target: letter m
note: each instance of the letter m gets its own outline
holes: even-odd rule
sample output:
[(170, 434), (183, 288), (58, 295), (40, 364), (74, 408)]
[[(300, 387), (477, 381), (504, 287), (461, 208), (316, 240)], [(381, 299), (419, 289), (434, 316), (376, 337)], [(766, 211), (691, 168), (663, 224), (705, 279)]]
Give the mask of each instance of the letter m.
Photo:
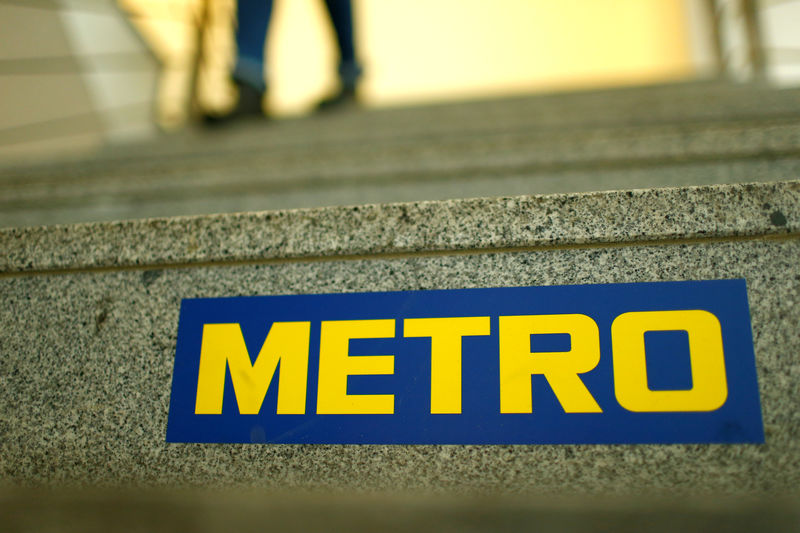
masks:
[(304, 414), (305, 410), (310, 329), (310, 322), (274, 322), (271, 327), (254, 363), (252, 363), (244, 341), (240, 325), (236, 323), (220, 324), (204, 324), (201, 348), (195, 414), (221, 414), (226, 373), (229, 368), (240, 414), (258, 414), (280, 361), (280, 378), (277, 405), (277, 414)]

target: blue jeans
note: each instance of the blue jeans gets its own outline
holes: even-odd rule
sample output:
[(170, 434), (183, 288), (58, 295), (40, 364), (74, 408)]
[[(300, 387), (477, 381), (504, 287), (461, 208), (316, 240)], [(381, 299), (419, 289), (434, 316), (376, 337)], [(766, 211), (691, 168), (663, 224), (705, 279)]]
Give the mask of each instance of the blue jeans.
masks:
[[(236, 39), (238, 51), (233, 77), (236, 81), (245, 83), (263, 92), (266, 88), (264, 73), (264, 51), (267, 32), (272, 13), (273, 0), (238, 0)], [(324, 0), (335, 31), (340, 58), (338, 74), (344, 88), (354, 88), (361, 74), (362, 70), (355, 56), (351, 0)]]

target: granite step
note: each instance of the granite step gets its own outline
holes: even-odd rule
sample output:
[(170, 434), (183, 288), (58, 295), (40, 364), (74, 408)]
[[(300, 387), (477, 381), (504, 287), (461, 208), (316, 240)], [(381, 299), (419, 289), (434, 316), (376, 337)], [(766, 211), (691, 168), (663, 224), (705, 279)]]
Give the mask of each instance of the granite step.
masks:
[(176, 215), (500, 195), (551, 193), (784, 179), (796, 177), (800, 168), (800, 91), (780, 91), (728, 85), (691, 85), (542, 96), (403, 109), (363, 111), (345, 115), (285, 121), (261, 127), (250, 125), (209, 134), (176, 136), (159, 143), (118, 149), (95, 159), (0, 169), (0, 226), (15, 226)]
[[(689, 497), (796, 498), (800, 468), (800, 413), (796, 408), (800, 346), (796, 332), (800, 317), (800, 181), (748, 184), (340, 207), (0, 230), (0, 294), (2, 298), (0, 341), (0, 480), (9, 485), (220, 489), (233, 487), (271, 490), (376, 491), (391, 494), (496, 495), (570, 494)], [(543, 285), (559, 285), (721, 279), (746, 279), (766, 444), (759, 445), (709, 444), (628, 445), (365, 445), (359, 446), (303, 445), (180, 444), (164, 442), (180, 304), (182, 298)]]
[[(457, 134), (478, 134), (517, 129), (543, 132), (636, 126), (726, 122), (731, 120), (782, 119), (797, 117), (800, 106), (800, 90), (725, 83), (684, 83), (660, 86), (621, 88), (593, 91), (565, 92), (462, 102), (364, 110), (338, 115), (274, 121), (281, 128), (224, 128), (224, 135), (211, 136), (191, 131), (140, 145), (111, 147), (91, 160), (104, 164), (140, 160), (142, 146), (151, 160), (160, 157), (172, 159), (208, 151), (250, 148), (282, 150), (302, 146), (314, 148), (317, 144), (386, 142), (394, 139), (425, 138)], [(60, 160), (37, 166), (40, 173), (48, 168), (57, 173), (64, 162)], [(79, 159), (80, 164), (91, 163)]]
[[(800, 415), (794, 405), (800, 383), (800, 341), (800, 181), (784, 181), (800, 175), (800, 93), (726, 84), (689, 84), (356, 112), (349, 115), (291, 120), (206, 134), (189, 132), (149, 144), (113, 148), (90, 160), (48, 162), (0, 168), (0, 227), (0, 258), (0, 471), (0, 520), (10, 531), (145, 530), (292, 530), (517, 530), (534, 522), (544, 531), (598, 531), (598, 523), (615, 530), (786, 530), (796, 524), (800, 498)], [(164, 442), (180, 305), (182, 298), (722, 279), (746, 279), (766, 443), (758, 445), (299, 445), (181, 444)], [(56, 226), (21, 227), (93, 220), (110, 222)]]
[(73, 173), (94, 174), (122, 169), (129, 165), (149, 169), (203, 156), (209, 159), (234, 153), (280, 154), (287, 151), (301, 157), (314, 156), (319, 150), (341, 152), (357, 146), (367, 150), (373, 145), (380, 147), (397, 142), (405, 145), (424, 144), (432, 141), (520, 135), (544, 139), (599, 130), (598, 134), (621, 128), (636, 133), (636, 128), (670, 126), (686, 129), (707, 127), (732, 122), (751, 123), (755, 121), (796, 123), (800, 114), (800, 90), (780, 90), (723, 84), (686, 84), (659, 87), (553, 94), (425, 106), (355, 111), (347, 114), (278, 121), (264, 127), (248, 126), (222, 129), (217, 135), (191, 131), (141, 144), (112, 147), (92, 158), (11, 166), (3, 169), (2, 180), (9, 181), (68, 176)]
[(794, 531), (800, 517), (794, 498), (781, 497), (768, 500), (705, 496), (684, 499), (671, 497), (655, 498), (608, 495), (604, 497), (575, 496), (503, 497), (433, 497), (429, 495), (397, 496), (357, 494), (328, 495), (254, 491), (63, 491), (17, 490), (0, 493), (0, 516), (8, 533), (37, 533), (43, 531), (58, 533), (81, 533), (112, 530), (122, 533), (147, 531), (151, 533), (183, 531), (199, 533), (236, 532), (306, 532), (310, 531), (363, 532), (469, 533), (490, 531), (499, 533), (528, 531), (533, 523), (538, 533), (592, 533), (608, 531), (632, 533), (645, 529), (653, 533), (704, 533), (710, 530), (725, 533), (748, 533), (755, 530), (765, 533)]
[(641, 188), (769, 181), (800, 177), (800, 157), (779, 158), (766, 157), (742, 160), (676, 161), (671, 164), (635, 164), (620, 166), (608, 163), (599, 168), (549, 168), (536, 171), (516, 169), (470, 169), (401, 175), (386, 179), (381, 176), (343, 176), (336, 179), (319, 178), (314, 176), (266, 183), (256, 179), (225, 182), (207, 180), (205, 184), (164, 183), (142, 190), (100, 192), (92, 195), (20, 200), (16, 203), (6, 202), (0, 212), (0, 227), (48, 225), (94, 221), (108, 221), (170, 216), (185, 216), (212, 213), (227, 213), (325, 206), (339, 206), (497, 196), (510, 196), (528, 194), (548, 194)]

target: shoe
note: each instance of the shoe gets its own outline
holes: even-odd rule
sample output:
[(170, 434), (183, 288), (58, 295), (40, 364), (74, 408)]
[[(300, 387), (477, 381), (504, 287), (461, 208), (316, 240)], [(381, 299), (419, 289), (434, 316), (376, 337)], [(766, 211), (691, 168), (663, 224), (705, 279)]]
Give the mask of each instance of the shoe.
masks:
[(263, 103), (265, 92), (257, 89), (243, 82), (234, 81), (239, 93), (237, 104), (232, 110), (226, 113), (204, 113), (202, 116), (203, 123), (210, 127), (214, 127), (245, 119), (266, 119), (267, 115), (264, 110)]
[(322, 100), (316, 105), (315, 110), (316, 113), (325, 113), (333, 111), (338, 111), (350, 109), (357, 107), (359, 104), (355, 87), (344, 87), (334, 94)]

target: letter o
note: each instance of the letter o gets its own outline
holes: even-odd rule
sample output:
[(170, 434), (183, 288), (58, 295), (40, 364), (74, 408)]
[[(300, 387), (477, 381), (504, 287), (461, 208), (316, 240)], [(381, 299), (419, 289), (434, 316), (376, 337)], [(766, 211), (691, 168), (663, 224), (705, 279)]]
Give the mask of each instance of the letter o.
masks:
[[(639, 412), (667, 412), (710, 411), (718, 409), (725, 403), (728, 394), (725, 364), (720, 323), (716, 316), (705, 310), (677, 310), (671, 311), (631, 312), (619, 315), (611, 326), (615, 395), (621, 406), (630, 411)], [(676, 331), (687, 331), (689, 342), (692, 388), (687, 390), (653, 390), (648, 389), (644, 333), (648, 331)]]

